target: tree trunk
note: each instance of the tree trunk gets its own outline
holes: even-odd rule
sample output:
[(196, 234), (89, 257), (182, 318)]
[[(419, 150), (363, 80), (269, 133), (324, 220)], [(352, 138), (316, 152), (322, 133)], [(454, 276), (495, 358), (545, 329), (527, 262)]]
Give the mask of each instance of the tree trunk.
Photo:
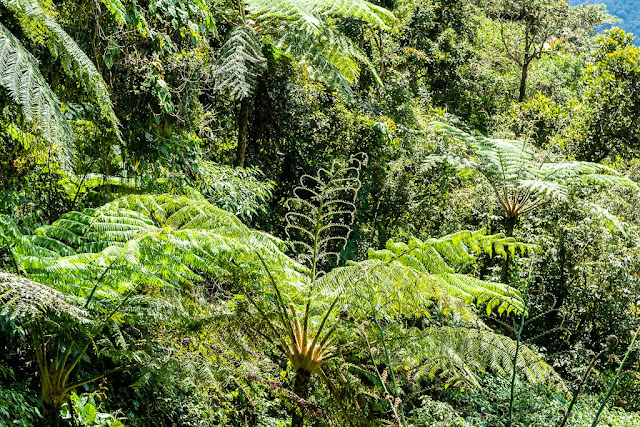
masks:
[[(507, 284), (509, 283), (509, 276), (508, 278), (511, 257), (508, 249), (507, 252), (504, 263), (502, 268), (501, 277), (501, 282)], [(518, 218), (517, 216), (507, 216), (505, 222), (505, 228), (507, 237), (513, 237), (514, 231), (515, 226)]]
[(521, 78), (519, 90), (519, 95), (518, 102), (524, 102), (526, 98), (526, 86), (528, 75), (529, 60), (528, 55), (525, 55), (525, 59), (524, 59), (521, 71)]
[(61, 412), (62, 406), (62, 399), (46, 399), (43, 403), (43, 427), (59, 427), (60, 423)]
[[(311, 373), (305, 370), (298, 370), (296, 374), (294, 385), (294, 393), (298, 396), (306, 401), (308, 398)], [(299, 407), (294, 406), (292, 410), (292, 416), (291, 427), (304, 427), (304, 416), (303, 409)]]
[(237, 146), (235, 164), (236, 167), (245, 167), (245, 161), (248, 133), (249, 111), (249, 104), (250, 100), (249, 97), (241, 98), (240, 105), (240, 109), (238, 119), (238, 131)]

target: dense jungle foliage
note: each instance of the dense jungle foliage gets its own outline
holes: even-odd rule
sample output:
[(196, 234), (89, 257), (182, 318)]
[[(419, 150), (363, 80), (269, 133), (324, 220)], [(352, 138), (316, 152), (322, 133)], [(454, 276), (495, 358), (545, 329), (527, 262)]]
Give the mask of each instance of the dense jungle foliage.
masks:
[(603, 5), (571, 5), (565, 0), (0, 0), (0, 426), (555, 426), (640, 426), (640, 185), (640, 50)]

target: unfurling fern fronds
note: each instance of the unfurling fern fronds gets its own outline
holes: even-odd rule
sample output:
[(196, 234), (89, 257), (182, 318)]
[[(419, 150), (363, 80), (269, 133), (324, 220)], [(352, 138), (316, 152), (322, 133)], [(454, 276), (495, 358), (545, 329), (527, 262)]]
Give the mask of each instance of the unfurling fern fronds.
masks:
[(303, 175), (300, 179), (300, 184), (293, 191), (294, 197), (287, 201), (288, 212), (285, 217), (287, 222), (286, 233), (293, 241), (299, 260), (311, 270), (311, 283), (321, 275), (325, 267), (337, 265), (341, 251), (347, 243), (356, 211), (356, 197), (361, 186), (360, 177), (361, 169), (366, 164), (367, 156), (362, 153), (350, 158), (346, 164), (338, 161), (334, 162), (329, 169), (320, 169), (315, 176)]
[(266, 60), (262, 53), (262, 43), (258, 40), (255, 30), (245, 24), (233, 29), (221, 49), (217, 63), (213, 69), (214, 87), (219, 92), (227, 92), (234, 98), (238, 100), (250, 97), (254, 90), (258, 76), (266, 69)]
[(61, 110), (61, 102), (51, 89), (39, 71), (37, 61), (22, 45), (7, 28), (0, 24), (0, 83), (9, 93), (14, 102), (20, 105), (25, 118), (39, 129), (47, 141), (61, 143), (59, 154), (63, 160), (68, 159), (70, 150), (71, 130)]
[(355, 310), (363, 315), (373, 309), (384, 317), (428, 317), (438, 312), (447, 316), (456, 315), (468, 322), (478, 323), (479, 319), (469, 304), (484, 305), (488, 314), (495, 310), (499, 314), (524, 311), (522, 294), (516, 289), (504, 284), (479, 279), (459, 271), (475, 266), (476, 256), (481, 253), (492, 254), (515, 254), (516, 250), (527, 252), (533, 248), (500, 234), (488, 236), (484, 230), (473, 232), (460, 232), (437, 239), (420, 240), (414, 239), (407, 244), (388, 241), (386, 250), (370, 251), (368, 260), (334, 269), (318, 281), (318, 288), (328, 299), (338, 296)]

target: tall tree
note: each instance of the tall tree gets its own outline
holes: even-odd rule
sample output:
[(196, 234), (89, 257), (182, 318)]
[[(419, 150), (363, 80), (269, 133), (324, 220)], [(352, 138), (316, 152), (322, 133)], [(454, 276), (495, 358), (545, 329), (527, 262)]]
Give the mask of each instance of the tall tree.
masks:
[(577, 36), (589, 35), (593, 32), (595, 27), (606, 22), (611, 22), (611, 18), (601, 5), (584, 5), (572, 8), (566, 0), (488, 0), (485, 4), (486, 13), (497, 22), (498, 29), (503, 53), (519, 68), (520, 74), (518, 102), (523, 102), (526, 98), (527, 82), (531, 64), (546, 54), (552, 53), (554, 49), (553, 42), (557, 39), (565, 39), (570, 41)]
[[(31, 280), (0, 272), (0, 313), (22, 318), (28, 332), (40, 376), (46, 427), (56, 427), (59, 422), (62, 405), (68, 401), (70, 392), (75, 388), (104, 377), (106, 372), (86, 376), (82, 364), (91, 350), (97, 358), (104, 356), (114, 359), (131, 356), (133, 363), (151, 359), (141, 353), (140, 343), (155, 334), (149, 329), (153, 323), (168, 327), (178, 319), (192, 319), (183, 305), (181, 288), (212, 280), (220, 280), (263, 269), (260, 261), (287, 271), (275, 276), (295, 282), (302, 267), (282, 253), (282, 242), (261, 232), (250, 230), (236, 217), (210, 204), (202, 198), (168, 196), (127, 196), (96, 209), (68, 213), (52, 224), (38, 228), (35, 234), (23, 235), (10, 217), (0, 215), (0, 249), (8, 253), (17, 272), (29, 276)], [(125, 328), (134, 324), (141, 335)]]
[(245, 166), (251, 99), (254, 94), (258, 77), (269, 70), (263, 50), (268, 46), (297, 60), (310, 65), (309, 70), (313, 76), (346, 93), (350, 93), (352, 84), (356, 81), (362, 64), (370, 68), (373, 74), (377, 75), (370, 62), (358, 46), (336, 28), (331, 22), (332, 17), (357, 19), (373, 27), (384, 28), (395, 19), (391, 13), (385, 9), (363, 0), (349, 0), (345, 1), (325, 0), (304, 1), (294, 0), (279, 1), (257, 0), (246, 0), (236, 2), (232, 15), (226, 17), (232, 26), (220, 51), (213, 75), (214, 87), (217, 91), (229, 93), (239, 104), (237, 123), (238, 132), (235, 165), (241, 167)]
[(633, 36), (618, 28), (614, 28), (596, 37), (597, 45), (581, 82), (582, 95), (576, 104), (581, 108), (572, 108), (571, 119), (561, 136), (567, 140), (573, 157), (590, 161), (600, 161), (610, 156), (635, 157), (640, 150), (640, 104), (640, 49), (633, 44)]

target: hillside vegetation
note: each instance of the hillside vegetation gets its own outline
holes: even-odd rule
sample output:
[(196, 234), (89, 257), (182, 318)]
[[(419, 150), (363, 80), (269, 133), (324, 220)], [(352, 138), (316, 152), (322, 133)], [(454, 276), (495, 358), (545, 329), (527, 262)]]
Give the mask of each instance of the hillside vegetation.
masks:
[[(0, 426), (273, 426), (459, 426), (640, 427), (640, 53), (628, 24), (634, 20), (615, 8), (553, 0), (0, 0)], [(609, 11), (626, 20), (619, 29)], [(633, 1), (620, 6), (632, 13)]]

